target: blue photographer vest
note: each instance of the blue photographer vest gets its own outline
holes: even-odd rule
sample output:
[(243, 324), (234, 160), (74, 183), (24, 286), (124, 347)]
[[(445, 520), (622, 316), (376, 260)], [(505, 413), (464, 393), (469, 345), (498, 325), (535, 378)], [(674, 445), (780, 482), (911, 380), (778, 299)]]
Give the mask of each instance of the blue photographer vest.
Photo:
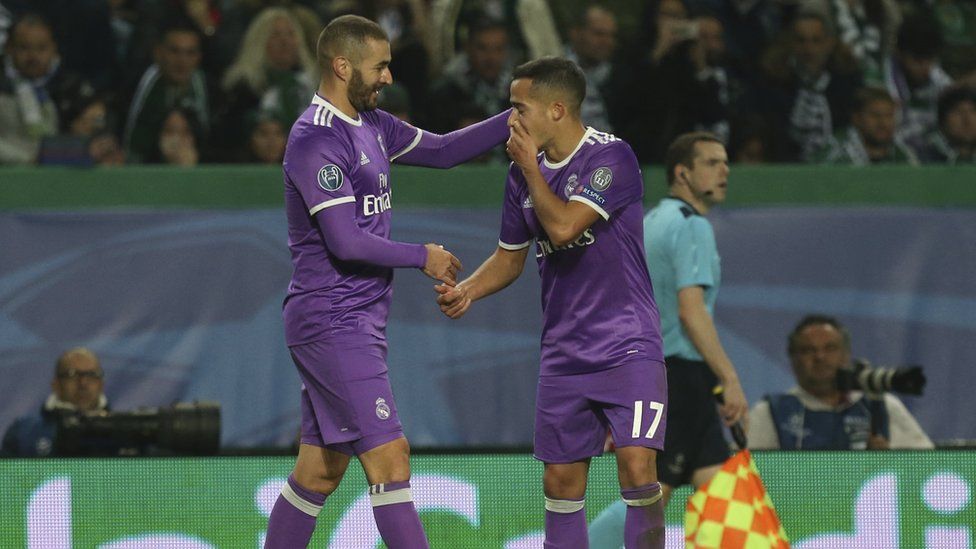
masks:
[(784, 450), (866, 450), (873, 418), (880, 435), (890, 440), (889, 427), (889, 417), (883, 400), (863, 398), (850, 405), (846, 409), (834, 411), (816, 411), (805, 408), (799, 397), (792, 394), (766, 395), (779, 441), (779, 447)]

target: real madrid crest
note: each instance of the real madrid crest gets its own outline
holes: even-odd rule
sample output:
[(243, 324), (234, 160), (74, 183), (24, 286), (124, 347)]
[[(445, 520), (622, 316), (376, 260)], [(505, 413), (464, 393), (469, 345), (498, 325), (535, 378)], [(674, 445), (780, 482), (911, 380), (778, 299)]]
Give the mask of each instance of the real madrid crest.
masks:
[(377, 417), (382, 420), (385, 420), (389, 418), (391, 414), (391, 409), (386, 403), (384, 398), (380, 397), (375, 400), (376, 405), (375, 412)]

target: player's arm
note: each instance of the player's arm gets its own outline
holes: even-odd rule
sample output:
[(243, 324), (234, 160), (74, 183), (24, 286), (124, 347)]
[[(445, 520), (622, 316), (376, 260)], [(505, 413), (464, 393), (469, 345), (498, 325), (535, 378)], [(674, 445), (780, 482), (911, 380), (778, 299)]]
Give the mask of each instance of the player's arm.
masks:
[(508, 154), (521, 170), (531, 197), (536, 215), (553, 245), (564, 246), (578, 239), (583, 232), (599, 219), (600, 213), (589, 205), (576, 201), (564, 201), (553, 193), (540, 171), (537, 158), (538, 150), (520, 122), (516, 120), (512, 122), (507, 148)]
[(728, 357), (720, 341), (712, 319), (706, 307), (703, 287), (697, 285), (681, 288), (678, 292), (678, 313), (681, 324), (693, 345), (716, 376), (725, 389), (725, 403), (721, 406), (723, 418), (730, 425), (742, 419), (743, 427), (747, 428), (748, 405), (736, 371), (731, 361)]
[(445, 169), (461, 164), (486, 152), (505, 141), (508, 136), (507, 119), (509, 115), (509, 109), (499, 114), (480, 122), (443, 135), (436, 134), (417, 129), (415, 140), (402, 150), (390, 156), (392, 161), (403, 164)]
[(453, 288), (445, 284), (436, 285), (435, 289), (439, 294), (437, 301), (443, 313), (447, 316), (455, 319), (461, 317), (470, 307), (473, 302), (477, 300), (497, 292), (508, 286), (519, 277), (523, 269), (529, 247), (525, 246), (514, 250), (509, 250), (499, 246), (493, 254), (487, 258), (472, 275)]
[(425, 274), (452, 286), (456, 283), (457, 272), (461, 269), (461, 263), (455, 256), (438, 245), (431, 243), (424, 245), (389, 240), (367, 232), (358, 227), (355, 221), (355, 201), (349, 201), (322, 209), (315, 215), (327, 247), (334, 256), (343, 261), (350, 261), (391, 268), (404, 267), (414, 267), (422, 269)]

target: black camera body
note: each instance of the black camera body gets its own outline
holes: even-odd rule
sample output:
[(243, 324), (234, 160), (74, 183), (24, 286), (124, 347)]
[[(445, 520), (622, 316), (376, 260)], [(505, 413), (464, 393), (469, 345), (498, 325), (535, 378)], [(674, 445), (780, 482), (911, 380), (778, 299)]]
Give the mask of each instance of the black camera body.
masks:
[(836, 381), (838, 388), (843, 391), (858, 390), (868, 393), (877, 394), (892, 391), (904, 394), (921, 395), (927, 382), (921, 365), (911, 365), (903, 367), (874, 367), (865, 359), (856, 359), (851, 368), (842, 368), (837, 371)]
[(55, 443), (55, 454), (61, 456), (135, 456), (158, 455), (213, 455), (219, 452), (220, 438), (220, 406), (217, 402), (204, 401), (200, 402), (179, 402), (167, 407), (150, 407), (127, 411), (103, 411), (91, 413), (72, 411), (61, 411), (58, 416)]

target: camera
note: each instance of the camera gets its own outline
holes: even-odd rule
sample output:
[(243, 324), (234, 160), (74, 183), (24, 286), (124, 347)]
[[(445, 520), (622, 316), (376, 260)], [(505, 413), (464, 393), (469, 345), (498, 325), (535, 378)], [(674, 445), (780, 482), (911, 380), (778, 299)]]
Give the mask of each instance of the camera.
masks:
[(213, 455), (219, 451), (220, 429), (220, 406), (218, 402), (203, 401), (199, 402), (178, 402), (168, 407), (150, 407), (118, 412), (104, 411), (89, 413), (70, 411), (62, 411), (58, 417), (55, 441), (55, 454), (61, 456), (134, 456), (157, 455)]
[(843, 391), (858, 390), (875, 394), (892, 391), (904, 394), (921, 395), (926, 382), (922, 366), (918, 365), (910, 365), (903, 367), (872, 367), (868, 361), (861, 359), (856, 359), (851, 368), (842, 368), (837, 372), (836, 381), (838, 388)]

